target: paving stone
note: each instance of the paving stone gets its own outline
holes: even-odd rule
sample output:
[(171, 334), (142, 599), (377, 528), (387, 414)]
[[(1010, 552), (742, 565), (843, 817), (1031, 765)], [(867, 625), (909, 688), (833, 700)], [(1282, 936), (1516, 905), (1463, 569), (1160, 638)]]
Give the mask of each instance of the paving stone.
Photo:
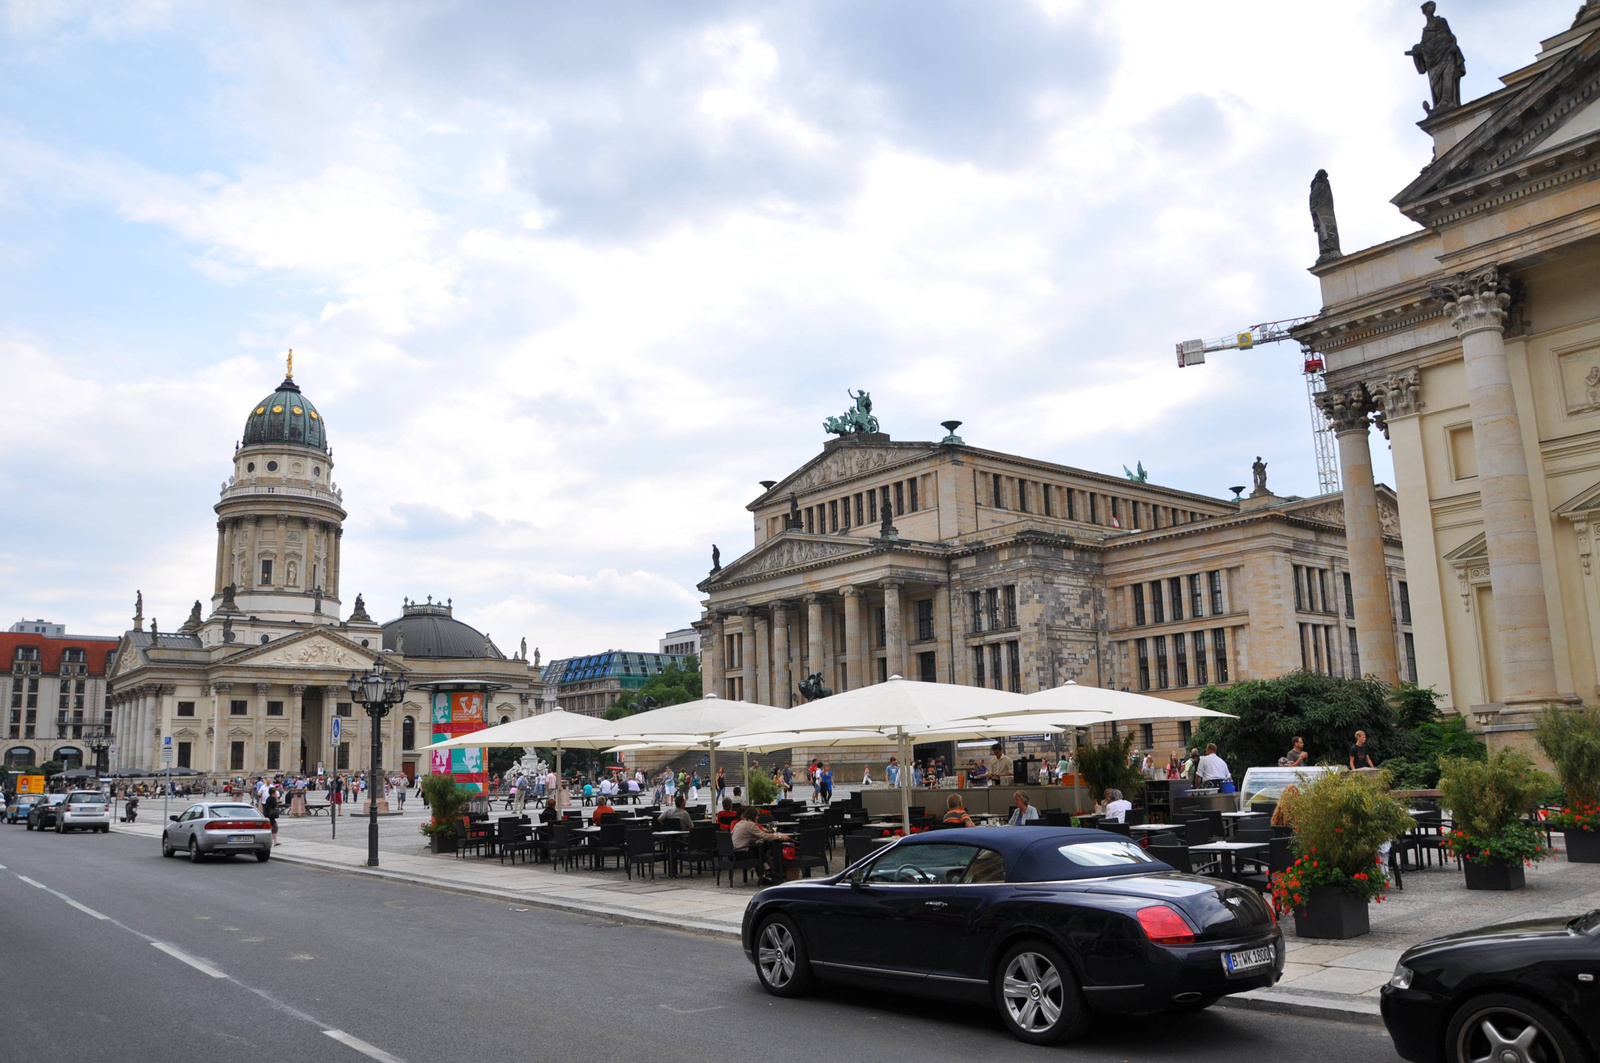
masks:
[(1293, 988), (1300, 991), (1314, 991), (1347, 996), (1355, 996), (1383, 985), (1390, 977), (1389, 972), (1378, 972), (1349, 968), (1323, 967), (1317, 971), (1295, 981)]

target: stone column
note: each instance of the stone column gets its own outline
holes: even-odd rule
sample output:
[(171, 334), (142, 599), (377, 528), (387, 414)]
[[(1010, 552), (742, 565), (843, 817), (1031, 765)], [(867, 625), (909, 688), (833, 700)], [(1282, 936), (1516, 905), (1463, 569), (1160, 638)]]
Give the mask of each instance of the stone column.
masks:
[(1381, 527), (1368, 438), (1371, 412), (1376, 408), (1366, 388), (1360, 384), (1320, 394), (1317, 400), (1335, 429), (1339, 447), (1345, 523), (1358, 640), (1362, 671), (1392, 686), (1399, 682), (1395, 635)]
[(804, 597), (807, 608), (808, 647), (807, 658), (807, 674), (822, 673), (824, 668), (823, 655), (823, 604), (820, 595), (812, 594)]
[(718, 613), (711, 613), (710, 618), (710, 642), (702, 641), (702, 647), (704, 651), (705, 683), (711, 693), (715, 693), (719, 697), (726, 697), (725, 671), (726, 657), (724, 617)]
[(772, 606), (773, 644), (772, 692), (774, 700), (770, 703), (781, 708), (791, 708), (793, 696), (793, 681), (790, 668), (790, 608), (787, 602), (776, 602)]
[(773, 672), (769, 641), (770, 627), (768, 617), (764, 614), (758, 613), (753, 616), (755, 662), (758, 676), (756, 690), (747, 693), (747, 699), (760, 704), (769, 705), (773, 704), (772, 698)]
[(741, 620), (740, 628), (742, 675), (742, 701), (755, 702), (758, 683), (757, 660), (754, 633), (754, 614), (750, 608), (740, 608), (739, 613)]
[(339, 582), (343, 526), (333, 527), (329, 548), (328, 570), (325, 576), (325, 593), (337, 600), (340, 596)]
[[(329, 775), (336, 772), (338, 749), (331, 744), (331, 721), (338, 711), (339, 698), (349, 696), (347, 687), (329, 686), (324, 688), (323, 725), (316, 744), (320, 754), (316, 759), (321, 761)], [(431, 742), (431, 713), (432, 709), (430, 696), (427, 716), (429, 733)], [(341, 742), (350, 741), (343, 729), (347, 726), (342, 722)]]
[(265, 683), (254, 683), (253, 688), (255, 696), (252, 706), (250, 725), (251, 737), (249, 751), (244, 772), (249, 773), (263, 773), (265, 769), (264, 733), (266, 717), (266, 701), (271, 684)]
[(901, 581), (888, 580), (883, 582), (885, 616), (887, 669), (890, 676), (899, 675), (906, 678), (905, 643), (901, 605), (901, 591), (904, 585)]
[(303, 730), (303, 696), (307, 687), (302, 684), (296, 684), (291, 687), (291, 697), (288, 707), (290, 719), (290, 735), (288, 743), (289, 747), (283, 770), (290, 773), (298, 773), (303, 771), (300, 753)]
[(848, 689), (855, 689), (866, 684), (862, 666), (860, 616), (862, 595), (859, 589), (848, 584), (840, 590), (843, 600), (843, 609), (845, 637), (845, 650), (844, 659)]
[(217, 548), (215, 574), (215, 594), (221, 594), (222, 589), (226, 582), (224, 566), (227, 540), (228, 538), (227, 521), (220, 518), (217, 522)]
[(278, 514), (275, 519), (276, 523), (276, 532), (274, 576), (274, 586), (281, 588), (286, 588), (287, 542), (288, 514)]
[(1452, 284), (1436, 286), (1433, 293), (1442, 300), (1461, 339), (1472, 416), (1481, 506), (1501, 648), (1504, 698), (1509, 705), (1548, 702), (1557, 696), (1553, 650), (1527, 463), (1504, 343), (1504, 327), (1511, 296), (1497, 269), (1492, 266), (1459, 277)]
[(225, 741), (225, 729), (222, 722), (229, 715), (222, 711), (221, 706), (231, 701), (230, 695), (234, 684), (230, 682), (212, 683), (213, 701), (211, 732), (209, 737), (208, 772), (213, 776), (217, 775), (221, 769), (219, 762), (220, 745)]

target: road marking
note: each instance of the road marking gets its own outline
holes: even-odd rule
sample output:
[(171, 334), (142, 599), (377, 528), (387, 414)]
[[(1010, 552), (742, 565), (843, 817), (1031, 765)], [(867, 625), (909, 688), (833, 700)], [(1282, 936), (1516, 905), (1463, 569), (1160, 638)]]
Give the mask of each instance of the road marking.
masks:
[(152, 945), (159, 950), (213, 978), (222, 979), (228, 977), (225, 973), (199, 960), (164, 942), (152, 941)]
[[(109, 917), (90, 908), (70, 898), (57, 894), (55, 894), (70, 906), (85, 913), (98, 920), (107, 920)], [(49, 892), (56, 893), (53, 890)]]
[(680, 1015), (687, 1015), (696, 1014), (718, 1010), (722, 1010), (724, 1006), (714, 1006), (692, 1009), (681, 1009), (665, 1004), (661, 1004), (660, 1007)]
[(19, 874), (17, 877), (23, 882), (37, 888), (44, 889), (48, 888), (41, 883), (28, 877)]
[(382, 1063), (404, 1063), (399, 1058), (350, 1034), (340, 1030), (328, 1029), (323, 1031), (325, 1035), (350, 1047), (365, 1055)]

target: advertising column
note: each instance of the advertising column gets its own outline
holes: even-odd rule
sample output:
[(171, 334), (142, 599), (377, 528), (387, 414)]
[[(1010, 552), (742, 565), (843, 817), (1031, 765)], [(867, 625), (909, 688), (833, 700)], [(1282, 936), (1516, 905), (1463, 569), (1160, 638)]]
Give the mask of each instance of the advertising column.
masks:
[[(438, 742), (484, 728), (485, 695), (481, 692), (436, 692), (432, 696), (432, 742)], [(457, 783), (480, 792), (487, 790), (487, 776), (483, 748), (431, 750), (430, 774), (450, 774)]]

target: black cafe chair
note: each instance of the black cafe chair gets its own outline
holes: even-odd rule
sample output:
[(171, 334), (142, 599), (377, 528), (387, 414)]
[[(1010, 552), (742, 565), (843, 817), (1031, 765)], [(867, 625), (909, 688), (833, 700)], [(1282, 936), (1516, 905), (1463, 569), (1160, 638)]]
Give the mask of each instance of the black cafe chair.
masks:
[(719, 885), (722, 872), (727, 870), (730, 889), (733, 884), (733, 870), (742, 871), (743, 881), (748, 883), (749, 871), (753, 869), (759, 872), (762, 866), (762, 857), (758, 849), (734, 850), (731, 832), (718, 831), (715, 835), (715, 841), (717, 848), (717, 857), (715, 867), (717, 884)]
[(627, 830), (624, 851), (628, 876), (632, 880), (633, 869), (637, 866), (646, 864), (650, 869), (651, 878), (655, 879), (655, 866), (660, 863), (665, 868), (668, 857), (664, 851), (657, 849), (651, 830), (647, 828)]

